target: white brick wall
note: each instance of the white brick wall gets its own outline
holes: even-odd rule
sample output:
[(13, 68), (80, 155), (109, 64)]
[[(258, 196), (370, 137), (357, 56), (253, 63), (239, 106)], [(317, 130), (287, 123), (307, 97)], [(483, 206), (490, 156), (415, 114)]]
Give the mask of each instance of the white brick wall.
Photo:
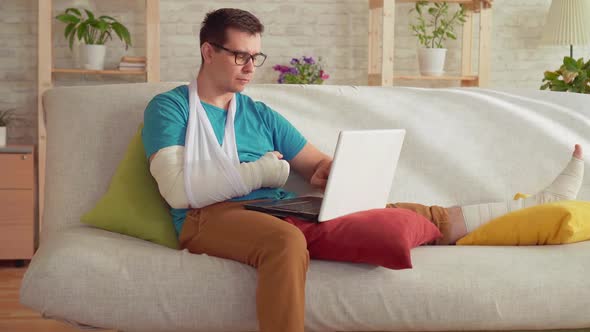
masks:
[[(271, 69), (274, 64), (286, 64), (291, 58), (306, 55), (324, 57), (326, 70), (331, 76), (327, 84), (366, 84), (368, 15), (367, 0), (254, 0), (250, 1), (226, 0), (207, 1), (183, 0), (161, 0), (161, 77), (163, 81), (187, 81), (196, 73), (200, 61), (198, 39), (199, 25), (207, 11), (222, 7), (237, 7), (251, 11), (261, 19), (266, 29), (263, 39), (263, 51), (269, 55), (266, 65), (258, 70), (254, 83), (273, 83), (278, 75)], [(557, 68), (563, 56), (569, 54), (569, 47), (543, 47), (539, 45), (545, 17), (551, 0), (496, 0), (494, 4), (491, 87), (520, 87), (539, 88), (544, 70)], [(22, 120), (9, 129), (9, 143), (34, 143), (36, 138), (36, 92), (37, 0), (0, 0), (0, 109), (16, 107)], [(145, 44), (143, 0), (95, 0), (91, 3), (97, 11), (116, 16), (131, 29), (134, 45), (126, 54), (144, 55)], [(410, 4), (397, 5), (396, 47), (395, 58), (396, 71), (400, 73), (415, 73), (417, 42), (408, 29)], [(63, 24), (54, 23), (55, 61), (56, 66), (72, 66), (72, 56), (63, 37)], [(115, 83), (138, 80), (138, 78), (80, 77), (62, 74), (58, 76), (57, 85)], [(447, 71), (458, 71), (460, 59), (460, 42), (449, 42)], [(114, 67), (125, 52), (119, 40), (109, 44), (106, 66)], [(55, 0), (56, 14), (72, 4), (73, 0)], [(590, 48), (575, 47), (575, 56), (589, 58)], [(457, 83), (438, 83), (433, 86), (453, 86)], [(417, 85), (430, 86), (423, 83), (412, 82)]]

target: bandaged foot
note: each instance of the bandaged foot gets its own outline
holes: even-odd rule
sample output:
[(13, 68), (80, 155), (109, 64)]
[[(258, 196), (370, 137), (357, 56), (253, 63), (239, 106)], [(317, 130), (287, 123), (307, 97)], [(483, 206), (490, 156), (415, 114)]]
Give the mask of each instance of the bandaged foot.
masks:
[(581, 187), (584, 173), (584, 166), (582, 149), (580, 145), (576, 145), (572, 158), (565, 168), (550, 185), (536, 195), (521, 199), (503, 202), (480, 204), (464, 206), (455, 206), (444, 208), (437, 206), (428, 206), (412, 203), (404, 203), (388, 204), (387, 207), (409, 209), (423, 215), (437, 226), (443, 236), (431, 244), (442, 245), (453, 244), (466, 235), (487, 222), (510, 212), (520, 209), (550, 202), (575, 199)]
[(268, 152), (255, 162), (243, 163), (240, 164), (239, 171), (246, 186), (254, 190), (265, 187), (274, 188), (282, 187), (286, 182), (288, 178), (290, 170), (290, 166), (288, 162), (279, 158), (272, 152)]
[[(461, 234), (457, 232), (458, 237), (451, 239), (454, 242), (463, 236), (489, 221), (506, 214), (520, 209), (546, 203), (564, 200), (575, 200), (582, 185), (584, 174), (584, 169), (583, 154), (581, 146), (576, 144), (572, 158), (568, 164), (550, 185), (535, 195), (525, 198), (503, 202), (469, 205), (461, 207), (462, 216), (464, 217), (465, 234)], [(459, 219), (454, 222), (460, 224)]]

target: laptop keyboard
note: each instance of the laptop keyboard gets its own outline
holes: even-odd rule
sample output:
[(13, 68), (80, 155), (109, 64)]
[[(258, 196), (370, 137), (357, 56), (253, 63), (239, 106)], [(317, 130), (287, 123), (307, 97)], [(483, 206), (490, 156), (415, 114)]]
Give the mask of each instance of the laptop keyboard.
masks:
[(283, 210), (297, 212), (316, 212), (320, 210), (321, 204), (321, 200), (308, 200), (304, 201), (300, 201), (286, 204), (281, 204), (275, 207)]

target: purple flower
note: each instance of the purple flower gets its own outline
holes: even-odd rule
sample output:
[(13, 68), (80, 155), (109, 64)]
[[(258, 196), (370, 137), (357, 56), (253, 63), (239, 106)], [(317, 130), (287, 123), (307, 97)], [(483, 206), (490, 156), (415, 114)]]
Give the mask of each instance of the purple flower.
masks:
[(321, 65), (322, 58), (320, 56), (317, 61), (311, 56), (303, 56), (299, 58), (292, 58), (290, 61), (290, 65), (277, 65), (273, 66), (274, 70), (280, 73), (276, 83), (283, 84), (291, 83), (306, 84), (322, 84), (324, 80), (328, 79), (330, 76), (322, 70)]
[(290, 69), (290, 67), (282, 65), (276, 65), (272, 68), (276, 71), (278, 71), (282, 73), (288, 72)]

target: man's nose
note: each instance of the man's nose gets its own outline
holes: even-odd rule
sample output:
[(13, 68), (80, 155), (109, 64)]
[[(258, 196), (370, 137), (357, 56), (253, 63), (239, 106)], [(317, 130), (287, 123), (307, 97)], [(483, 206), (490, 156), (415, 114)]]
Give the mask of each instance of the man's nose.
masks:
[(243, 65), (243, 71), (248, 72), (253, 72), (255, 67), (252, 58), (250, 58), (247, 63)]

